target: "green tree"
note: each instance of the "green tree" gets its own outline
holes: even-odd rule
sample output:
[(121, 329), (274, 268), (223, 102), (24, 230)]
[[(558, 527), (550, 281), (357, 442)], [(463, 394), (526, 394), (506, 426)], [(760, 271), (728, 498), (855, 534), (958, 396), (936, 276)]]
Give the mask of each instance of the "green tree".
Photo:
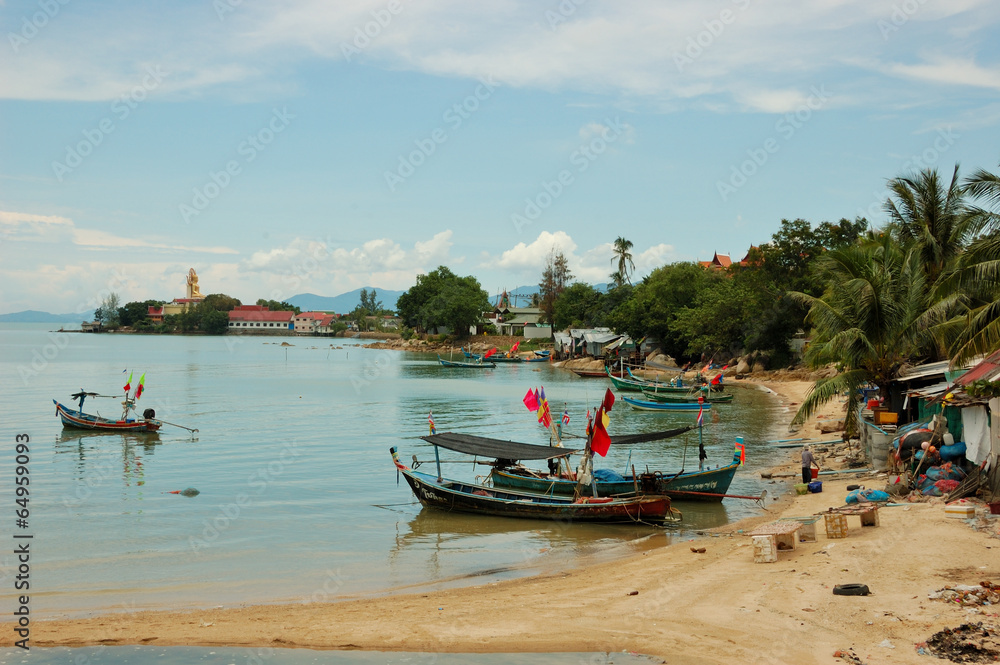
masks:
[(377, 300), (377, 293), (375, 289), (370, 292), (363, 288), (360, 293), (360, 303), (359, 307), (371, 316), (376, 316), (381, 315), (384, 311), (382, 300)]
[(562, 251), (556, 252), (554, 248), (549, 253), (539, 286), (539, 308), (541, 312), (540, 319), (543, 323), (554, 324), (554, 309), (555, 301), (573, 278), (568, 266), (568, 262)]
[(911, 177), (898, 177), (890, 180), (888, 185), (891, 195), (883, 207), (890, 217), (889, 230), (900, 243), (915, 248), (924, 266), (928, 287), (932, 286), (963, 252), (971, 240), (975, 229), (974, 218), (970, 213), (965, 201), (963, 188), (959, 182), (959, 168), (956, 163), (950, 183), (946, 185), (935, 169), (926, 169)]
[(281, 302), (273, 300), (262, 299), (258, 299), (255, 304), (258, 306), (265, 306), (271, 311), (292, 311), (296, 314), (301, 314), (301, 307), (291, 305), (288, 303), (283, 301)]
[(427, 331), (440, 327), (448, 327), (456, 336), (463, 338), (469, 336), (469, 329), (481, 322), (483, 313), (490, 309), (488, 295), (473, 276), (459, 277), (444, 265), (425, 275), (417, 275), (416, 284), (397, 299), (397, 311), (405, 325)]
[(122, 326), (127, 326), (134, 327), (149, 321), (148, 311), (150, 307), (159, 307), (163, 305), (163, 301), (153, 300), (148, 300), (140, 302), (136, 301), (130, 302), (118, 309), (119, 321)]
[(204, 313), (199, 324), (200, 329), (207, 334), (217, 335), (224, 334), (228, 331), (229, 323), (229, 318), (226, 312), (218, 310), (212, 310)]
[(620, 236), (614, 241), (613, 247), (614, 251), (614, 256), (611, 261), (614, 265), (617, 261), (617, 270), (610, 275), (611, 278), (616, 287), (631, 283), (629, 275), (635, 268), (631, 251), (634, 243)]
[(556, 299), (553, 306), (554, 330), (563, 330), (569, 328), (586, 328), (600, 325), (595, 322), (601, 314), (601, 306), (602, 294), (592, 286), (580, 282), (576, 282), (562, 291)]
[(120, 299), (117, 293), (111, 291), (102, 301), (101, 305), (95, 310), (94, 319), (103, 326), (109, 328), (116, 328), (119, 324), (119, 313)]
[(856, 432), (860, 390), (864, 385), (875, 384), (883, 395), (888, 395), (888, 386), (906, 364), (919, 362), (928, 332), (928, 314), (924, 268), (920, 252), (903, 247), (888, 233), (856, 245), (829, 252), (817, 259), (817, 270), (828, 287), (821, 298), (798, 292), (790, 294), (809, 308), (807, 320), (813, 327), (813, 338), (806, 355), (806, 362), (813, 368), (836, 362), (839, 374), (816, 382), (795, 416), (796, 423), (805, 420), (821, 405), (843, 394), (847, 394), (848, 433)]

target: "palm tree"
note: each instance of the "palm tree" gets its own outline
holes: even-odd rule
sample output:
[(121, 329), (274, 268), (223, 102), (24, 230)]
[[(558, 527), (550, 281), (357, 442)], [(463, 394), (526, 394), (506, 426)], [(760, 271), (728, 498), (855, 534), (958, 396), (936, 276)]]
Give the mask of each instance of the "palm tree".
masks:
[(975, 232), (975, 222), (965, 202), (965, 189), (959, 184), (959, 167), (956, 163), (951, 181), (946, 188), (936, 169), (924, 169), (912, 177), (898, 177), (889, 181), (888, 187), (892, 195), (883, 206), (890, 219), (890, 230), (901, 244), (915, 247), (924, 266), (928, 287), (931, 287), (965, 249)]
[(817, 269), (828, 285), (823, 297), (815, 297), (799, 292), (789, 293), (793, 299), (809, 308), (806, 321), (813, 326), (813, 340), (806, 352), (806, 361), (812, 368), (835, 362), (840, 371), (834, 376), (816, 382), (794, 418), (794, 422), (803, 422), (821, 405), (846, 392), (848, 396), (847, 413), (848, 434), (858, 431), (856, 419), (860, 402), (860, 388), (873, 383), (886, 396), (888, 384), (899, 375), (902, 368), (918, 359), (928, 336), (928, 313), (924, 271), (919, 250), (905, 248), (888, 234), (880, 234), (855, 245), (829, 251), (816, 259)]
[(614, 265), (617, 260), (617, 271), (610, 275), (616, 286), (620, 287), (626, 283), (631, 284), (629, 277), (629, 272), (634, 272), (635, 267), (632, 255), (630, 251), (633, 247), (633, 243), (623, 237), (619, 236), (615, 241), (613, 245), (614, 251), (614, 256), (610, 262)]
[(978, 355), (988, 354), (1000, 347), (1000, 211), (1000, 177), (980, 168), (965, 180), (965, 192), (978, 201), (984, 202), (986, 207), (969, 205), (970, 223), (977, 236), (961, 259), (953, 279), (970, 303), (965, 314), (950, 321), (949, 326), (953, 332), (952, 363), (962, 363)]

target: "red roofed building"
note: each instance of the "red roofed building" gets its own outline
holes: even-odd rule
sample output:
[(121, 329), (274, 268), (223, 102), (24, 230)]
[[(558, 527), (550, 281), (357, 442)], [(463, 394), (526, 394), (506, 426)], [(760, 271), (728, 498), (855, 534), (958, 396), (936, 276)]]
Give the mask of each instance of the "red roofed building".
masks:
[[(315, 334), (325, 318), (333, 316), (330, 313), (314, 311), (315, 312), (305, 312), (295, 315), (293, 320), (294, 332), (297, 334)], [(326, 325), (329, 326), (329, 320)]]
[(709, 261), (699, 261), (699, 265), (703, 267), (715, 270), (721, 270), (731, 267), (732, 261), (729, 255), (719, 254), (717, 252), (713, 255), (713, 259)]
[(268, 307), (256, 305), (238, 306), (229, 312), (229, 332), (240, 334), (244, 333), (265, 334), (287, 334), (292, 328), (293, 311), (270, 311)]

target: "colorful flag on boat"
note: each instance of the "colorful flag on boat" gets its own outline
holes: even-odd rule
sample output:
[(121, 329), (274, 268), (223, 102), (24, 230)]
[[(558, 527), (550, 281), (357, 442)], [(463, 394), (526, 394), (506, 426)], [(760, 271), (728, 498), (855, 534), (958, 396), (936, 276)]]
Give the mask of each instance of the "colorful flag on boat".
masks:
[(734, 457), (738, 457), (741, 466), (745, 464), (745, 447), (743, 442), (738, 440), (735, 445)]
[(131, 386), (132, 374), (130, 371), (126, 384), (123, 389), (126, 394), (131, 390)]
[(591, 450), (596, 453), (602, 456), (606, 456), (610, 447), (610, 437), (607, 432), (604, 421), (606, 416), (600, 408), (596, 417), (593, 434), (591, 442)]
[(435, 423), (433, 416), (432, 411), (429, 411), (428, 420), (430, 434), (432, 435), (436, 434)]
[(143, 373), (140, 378), (139, 383), (136, 390), (135, 399), (139, 399), (144, 391), (144, 380), (145, 374)]
[(489, 358), (497, 352), (497, 348), (493, 347), (483, 355), (483, 359), (487, 359)]
[(697, 418), (697, 427), (701, 428), (703, 425), (703, 405), (699, 405), (699, 410)]
[(523, 402), (529, 411), (537, 411), (539, 406), (537, 396), (537, 391), (533, 391), (532, 389), (529, 389), (523, 399)]
[(607, 389), (602, 403), (602, 407), (606, 412), (610, 412), (612, 408), (615, 401), (615, 397), (610, 389), (611, 388)]
[(520, 339), (512, 346), (509, 352), (510, 356), (516, 353), (520, 343)]
[(570, 415), (568, 414), (568, 410), (564, 410), (564, 411), (562, 415), (561, 421), (563, 425), (568, 425), (570, 421)]

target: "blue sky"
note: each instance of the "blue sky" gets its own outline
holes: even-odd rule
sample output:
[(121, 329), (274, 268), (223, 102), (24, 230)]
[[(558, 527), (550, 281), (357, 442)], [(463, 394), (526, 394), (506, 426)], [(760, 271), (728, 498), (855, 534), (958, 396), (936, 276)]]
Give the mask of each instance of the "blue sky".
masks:
[(996, 170), (1000, 161), (1000, 4), (986, 0), (826, 0), (814, 2), (743, 0), (599, 3), (592, 0), (474, 3), (451, 0), (343, 2), (215, 0), (131, 3), (70, 0), (0, 1), (0, 313), (32, 308), (58, 312), (82, 311), (110, 290), (126, 300), (181, 297), (187, 268), (197, 269), (203, 292), (225, 292), (247, 301), (312, 292), (330, 296), (366, 285), (405, 290), (418, 274), (444, 263), (460, 274), (475, 274), (489, 292), (537, 282), (551, 247), (564, 251), (578, 279), (604, 282), (611, 270), (611, 242), (620, 235), (632, 240), (639, 276), (667, 262), (710, 258), (715, 251), (741, 258), (749, 245), (766, 242), (786, 217), (817, 222), (861, 215), (881, 224), (886, 179), (923, 167)]

